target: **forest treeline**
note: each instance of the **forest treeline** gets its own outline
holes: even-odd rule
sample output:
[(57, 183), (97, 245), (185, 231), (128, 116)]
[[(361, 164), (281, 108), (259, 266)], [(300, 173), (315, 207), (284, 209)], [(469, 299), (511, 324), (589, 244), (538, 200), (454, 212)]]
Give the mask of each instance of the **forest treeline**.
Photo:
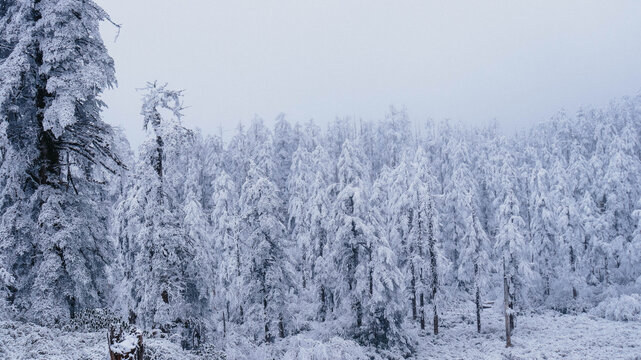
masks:
[(602, 109), (580, 111), (571, 117), (561, 112), (548, 121), (513, 136), (503, 136), (497, 126), (474, 128), (444, 122), (411, 123), (405, 111), (392, 109), (377, 122), (339, 118), (324, 126), (312, 121), (292, 122), (280, 115), (270, 129), (257, 117), (226, 140), (182, 126), (183, 94), (159, 83), (150, 83), (142, 92), (140, 121), (148, 137), (135, 152), (122, 133), (102, 120), (100, 93), (115, 84), (114, 64), (101, 41), (98, 24), (110, 17), (91, 0), (8, 0), (0, 2), (0, 316), (52, 326), (65, 324), (83, 311), (105, 307), (137, 327), (183, 336), (188, 347), (237, 335), (260, 344), (296, 334), (324, 323), (334, 334), (380, 348), (412, 348), (411, 332), (437, 333), (443, 308), (467, 311), (480, 332), (485, 304), (502, 299), (505, 285), (510, 327), (516, 326), (519, 313), (545, 307), (565, 312), (581, 312), (614, 295), (637, 291), (641, 285), (641, 211), (639, 179), (641, 172), (641, 97), (623, 98)]

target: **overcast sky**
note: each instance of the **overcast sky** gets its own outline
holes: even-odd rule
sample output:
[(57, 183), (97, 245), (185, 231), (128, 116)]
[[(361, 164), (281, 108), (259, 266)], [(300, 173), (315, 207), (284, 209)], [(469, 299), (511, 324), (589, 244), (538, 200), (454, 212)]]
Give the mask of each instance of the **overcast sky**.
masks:
[(340, 115), (373, 120), (382, 118), (390, 105), (405, 106), (413, 122), (446, 118), (471, 124), (485, 124), (494, 118), (508, 132), (548, 118), (563, 108), (573, 114), (581, 105), (602, 106), (617, 97), (637, 94), (641, 87), (641, 1), (537, 1), (275, 0), (259, 1), (237, 0), (152, 0), (96, 0), (117, 23), (123, 24), (118, 39), (114, 42), (116, 31), (112, 25), (103, 23), (103, 38), (115, 62), (119, 86), (103, 95), (110, 108), (104, 114), (105, 120), (124, 128), (134, 147), (143, 139), (139, 89), (148, 81), (168, 82), (171, 87), (185, 90), (185, 124), (217, 135), (221, 128), (227, 138), (240, 122), (248, 122), (257, 114), (271, 124), (277, 114), (284, 111), (291, 122), (313, 118), (323, 125)]

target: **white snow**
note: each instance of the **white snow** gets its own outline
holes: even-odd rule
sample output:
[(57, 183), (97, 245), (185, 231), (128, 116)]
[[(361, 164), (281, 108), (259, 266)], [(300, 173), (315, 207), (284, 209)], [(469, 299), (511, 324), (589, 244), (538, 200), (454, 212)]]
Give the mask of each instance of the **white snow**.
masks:
[[(67, 332), (59, 329), (43, 327), (26, 323), (6, 321), (0, 321), (0, 359), (5, 360), (91, 360), (108, 359), (107, 331), (95, 332)], [(145, 353), (155, 360), (182, 360), (199, 359), (199, 357), (183, 352), (179, 346), (165, 339), (158, 339), (144, 338), (143, 342), (145, 349)], [(132, 341), (135, 347), (135, 337), (131, 336), (134, 340), (126, 339), (127, 343), (122, 347), (132, 346), (128, 343)]]
[(475, 324), (466, 324), (459, 321), (448, 328), (442, 329), (438, 336), (429, 335), (421, 338), (422, 341), (417, 359), (568, 359), (641, 359), (641, 322), (621, 322), (604, 319), (586, 314), (572, 315), (565, 315), (552, 311), (546, 311), (540, 314), (530, 314), (518, 316), (516, 329), (512, 335), (512, 348), (505, 348), (504, 319), (499, 306), (495, 304), (493, 308), (483, 312), (484, 327), (481, 334), (477, 334)]
[[(435, 336), (430, 334), (418, 336), (419, 342), (414, 360), (432, 359), (610, 359), (641, 360), (641, 321), (613, 321), (587, 314), (563, 315), (553, 311), (520, 316), (512, 337), (513, 347), (505, 348), (503, 317), (499, 306), (495, 306), (483, 312), (484, 327), (481, 334), (477, 334), (475, 324), (463, 322), (458, 319), (444, 317), (439, 335)], [(106, 332), (69, 332), (17, 322), (0, 321), (0, 359), (83, 360), (106, 359), (108, 355)], [(279, 359), (297, 360), (370, 359), (375, 355), (373, 349), (358, 346), (355, 342), (335, 337), (325, 341), (319, 340), (318, 331), (311, 331), (279, 341), (272, 345), (256, 347), (244, 341), (229, 342), (226, 351), (226, 359), (231, 360), (256, 360)], [(211, 355), (199, 355), (181, 350), (180, 346), (166, 339), (144, 338), (145, 353), (153, 359), (212, 359)]]

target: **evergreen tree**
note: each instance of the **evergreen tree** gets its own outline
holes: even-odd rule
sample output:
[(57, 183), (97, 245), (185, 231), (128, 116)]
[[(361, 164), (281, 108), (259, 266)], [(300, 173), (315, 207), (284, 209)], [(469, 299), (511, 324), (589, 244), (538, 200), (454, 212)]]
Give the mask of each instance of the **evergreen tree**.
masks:
[[(118, 236), (122, 255), (123, 280), (121, 287), (121, 307), (128, 312), (129, 321), (148, 329), (157, 328), (165, 332), (182, 331), (181, 326), (190, 330), (191, 324), (184, 321), (201, 316), (195, 306), (201, 299), (198, 286), (198, 275), (190, 271), (191, 261), (196, 255), (194, 239), (203, 242), (205, 222), (199, 203), (195, 210), (196, 198), (192, 190), (187, 200), (187, 208), (193, 216), (196, 209), (199, 214), (196, 218), (189, 218), (192, 226), (190, 234), (183, 226), (185, 220), (180, 195), (182, 189), (176, 189), (183, 168), (189, 166), (181, 161), (180, 149), (191, 142), (191, 133), (180, 125), (181, 110), (180, 93), (154, 83), (148, 85), (143, 101), (142, 112), (145, 127), (148, 131), (148, 138), (141, 146), (133, 185), (117, 216), (126, 224)], [(164, 108), (173, 116), (166, 118), (160, 114)]]
[(485, 290), (488, 283), (490, 261), (488, 253), (489, 241), (481, 225), (475, 206), (472, 205), (471, 212), (467, 221), (467, 226), (468, 230), (463, 239), (461, 255), (462, 259), (458, 277), (465, 283), (468, 290), (472, 295), (474, 299), (476, 309), (477, 331), (481, 333), (481, 311), (482, 307), (481, 298), (481, 293)]
[(243, 301), (246, 294), (243, 277), (246, 273), (248, 264), (241, 260), (246, 260), (241, 254), (246, 254), (248, 250), (240, 238), (241, 220), (239, 210), (239, 200), (236, 192), (237, 188), (232, 179), (223, 168), (212, 183), (213, 191), (212, 196), (213, 206), (211, 218), (214, 241), (214, 249), (217, 253), (220, 260), (217, 270), (218, 279), (214, 288), (216, 301), (215, 306), (217, 311), (222, 313), (223, 334), (227, 336), (228, 328), (228, 323), (233, 322), (237, 324), (242, 324), (244, 317)]
[[(268, 178), (264, 171), (264, 167), (251, 164), (248, 179), (243, 185), (240, 201), (242, 205), (241, 212), (241, 217), (244, 224), (242, 234), (249, 245), (249, 263), (245, 281), (247, 288), (247, 313), (253, 324), (262, 323), (264, 331), (262, 335), (266, 342), (271, 342), (277, 337), (283, 338), (286, 334), (286, 323), (288, 319), (287, 305), (290, 290), (293, 286), (293, 276), (287, 250), (288, 244), (285, 231), (285, 227), (278, 215), (282, 201), (278, 197), (278, 190), (274, 183)], [(258, 333), (254, 331), (254, 336), (258, 338)]]
[(496, 247), (504, 266), (504, 277), (507, 278), (509, 294), (507, 306), (512, 310), (509, 315), (510, 321), (510, 327), (514, 329), (515, 323), (515, 314), (517, 303), (523, 308), (526, 295), (527, 287), (530, 273), (527, 261), (527, 253), (525, 249), (525, 241), (524, 236), (525, 228), (525, 224), (520, 215), (519, 206), (516, 197), (509, 189), (506, 193), (503, 203), (499, 209), (498, 220), (499, 218), (499, 228), (496, 239)]
[(99, 118), (104, 105), (100, 98), (101, 92), (115, 83), (113, 61), (107, 53), (99, 32), (99, 23), (110, 18), (94, 1), (73, 1), (33, 0), (2, 2), (0, 13), (0, 133), (2, 153), (0, 172), (3, 182), (0, 207), (2, 212), (0, 248), (4, 282), (9, 284), (3, 292), (5, 303), (27, 319), (45, 324), (65, 322), (80, 309), (104, 306), (106, 294), (110, 292), (108, 268), (114, 255), (112, 244), (106, 241), (109, 205), (105, 202), (106, 189), (103, 185), (122, 164), (112, 149), (113, 137), (111, 127)]
[(549, 297), (551, 283), (556, 277), (557, 261), (558, 239), (556, 227), (556, 215), (552, 204), (549, 177), (547, 171), (537, 167), (534, 171), (532, 183), (533, 194), (532, 192), (530, 227), (532, 244), (535, 249), (539, 273), (542, 277), (543, 283), (543, 294)]

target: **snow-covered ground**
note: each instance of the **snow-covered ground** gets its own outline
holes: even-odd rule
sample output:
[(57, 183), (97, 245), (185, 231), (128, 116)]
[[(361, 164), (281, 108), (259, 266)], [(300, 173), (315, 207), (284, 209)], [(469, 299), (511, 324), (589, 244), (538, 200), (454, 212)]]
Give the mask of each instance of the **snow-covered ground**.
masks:
[[(517, 326), (512, 336), (512, 347), (505, 348), (504, 318), (502, 312), (502, 304), (498, 304), (482, 313), (483, 327), (481, 334), (477, 333), (472, 311), (466, 311), (464, 317), (450, 313), (442, 318), (439, 335), (435, 336), (431, 334), (415, 336), (419, 341), (414, 360), (438, 359), (497, 359), (504, 360), (547, 359), (608, 359), (641, 360), (641, 321), (612, 321), (584, 313), (577, 315), (564, 315), (551, 310), (523, 315), (517, 318)], [(308, 360), (331, 360), (331, 356), (299, 357)], [(371, 349), (362, 353), (372, 354)], [(350, 357), (350, 359), (360, 359), (360, 357)]]
[(480, 335), (476, 331), (476, 324), (466, 324), (459, 322), (451, 328), (443, 328), (437, 337), (427, 336), (422, 338), (418, 359), (608, 359), (641, 359), (641, 322), (624, 322), (607, 320), (586, 314), (572, 315), (564, 315), (550, 310), (539, 314), (522, 315), (517, 320), (517, 326), (512, 337), (512, 348), (505, 348), (504, 321), (499, 305), (483, 313), (484, 326)]
[[(586, 314), (574, 315), (563, 315), (552, 311), (520, 316), (512, 339), (513, 347), (506, 350), (503, 334), (503, 319), (499, 309), (493, 308), (483, 313), (484, 328), (481, 334), (477, 334), (475, 324), (462, 322), (451, 322), (445, 318), (439, 336), (428, 335), (420, 337), (416, 359), (627, 359), (641, 359), (641, 321), (623, 322), (607, 320)], [(0, 359), (45, 359), (49, 360), (68, 359), (107, 359), (106, 332), (68, 332), (15, 322), (0, 322)], [(281, 354), (280, 358), (313, 360), (345, 358), (358, 359), (366, 355), (353, 342), (333, 339), (324, 345), (312, 340), (305, 342), (305, 335), (301, 334), (286, 344), (277, 344), (277, 348), (292, 347), (286, 355)], [(146, 339), (145, 344), (148, 354), (157, 359), (207, 359), (211, 356), (200, 356), (183, 352), (178, 345), (164, 339)], [(227, 359), (255, 358), (259, 359), (278, 358), (277, 351), (255, 349), (256, 351), (231, 351)]]
[[(94, 360), (109, 359), (107, 343), (107, 331), (97, 332), (66, 332), (59, 329), (53, 329), (25, 323), (2, 321), (0, 325), (0, 359), (5, 360)], [(183, 352), (178, 345), (163, 339), (146, 339), (144, 344), (147, 352), (153, 359), (164, 360), (171, 360), (178, 359), (185, 360), (200, 359), (199, 357)]]

